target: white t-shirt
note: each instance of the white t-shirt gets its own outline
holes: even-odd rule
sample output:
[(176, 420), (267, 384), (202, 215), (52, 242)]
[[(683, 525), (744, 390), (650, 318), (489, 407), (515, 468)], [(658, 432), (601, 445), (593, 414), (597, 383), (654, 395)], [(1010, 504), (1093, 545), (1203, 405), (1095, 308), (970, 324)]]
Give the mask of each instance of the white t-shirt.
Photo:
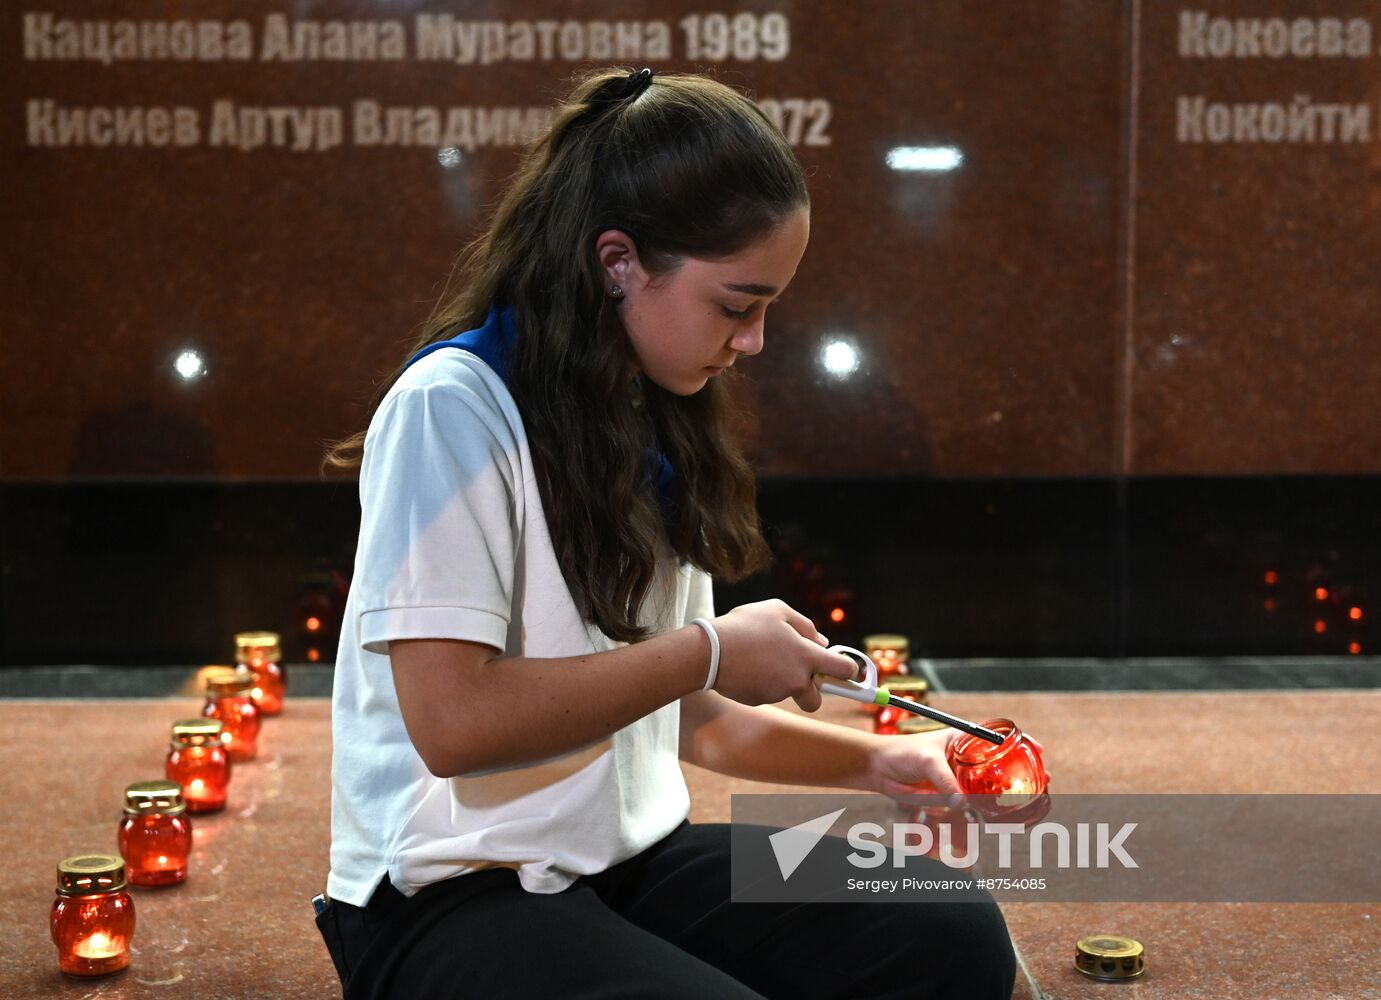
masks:
[[(690, 801), (678, 759), (679, 701), (665, 706), (591, 746), (530, 765), (447, 779), (432, 776), (408, 738), (399, 709), (388, 651), (389, 641), (418, 638), (463, 639), (490, 645), (509, 657), (561, 658), (607, 651), (618, 645), (579, 616), (551, 544), (525, 434), (515, 402), (499, 376), (474, 354), (448, 347), (412, 363), (382, 401), (368, 429), (360, 476), (361, 526), (353, 580), (344, 615), (333, 691), (332, 837), (328, 894), (362, 907), (385, 875), (406, 896), (438, 880), (495, 866), (515, 867), (525, 890), (541, 893), (559, 892), (580, 875), (600, 872), (661, 840), (687, 816)], [(654, 584), (638, 620), (658, 634), (713, 614), (710, 576), (689, 564), (681, 565), (663, 541)], [(465, 706), (456, 706), (457, 724), (463, 724)]]

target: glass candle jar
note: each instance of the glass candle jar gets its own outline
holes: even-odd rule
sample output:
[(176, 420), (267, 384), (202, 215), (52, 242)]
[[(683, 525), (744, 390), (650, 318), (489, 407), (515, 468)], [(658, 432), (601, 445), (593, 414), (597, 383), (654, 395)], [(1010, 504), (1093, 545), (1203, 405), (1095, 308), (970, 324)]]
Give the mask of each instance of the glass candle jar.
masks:
[(287, 681), (285, 668), (281, 662), (282, 658), (280, 638), (277, 633), (265, 631), (239, 632), (235, 636), (237, 662), (253, 674), (254, 685), (251, 691), (252, 699), (263, 715), (277, 715), (282, 711)]
[(1006, 737), (999, 746), (977, 736), (963, 734), (948, 745), (947, 758), (961, 788), (976, 810), (987, 818), (1026, 823), (1038, 812), (1042, 815), (1049, 810), (1046, 774), (1040, 752), (1010, 719), (994, 719), (983, 722), (982, 726)]
[(126, 889), (125, 867), (119, 858), (107, 855), (87, 855), (68, 858), (59, 863), (57, 871), (57, 896), (51, 909), (50, 926), (52, 938), (57, 947), (61, 972), (76, 976), (99, 976), (124, 970), (130, 963), (130, 945), (135, 929), (135, 913), (132, 899)]
[[(923, 678), (895, 675), (880, 685), (891, 695), (921, 704), (928, 703), (928, 682)], [(880, 735), (896, 735), (903, 721), (917, 716), (907, 710), (888, 705), (872, 707), (875, 712), (873, 726), (874, 733)]]
[(165, 767), (166, 778), (180, 785), (186, 809), (190, 813), (212, 812), (225, 807), (231, 770), (229, 757), (221, 742), (223, 723), (218, 719), (198, 718), (181, 720), (173, 723), (171, 744)]
[(891, 676), (906, 673), (909, 656), (909, 638), (898, 634), (873, 634), (863, 638), (863, 649), (877, 664), (880, 683)]
[(257, 754), (257, 742), (261, 725), (261, 716), (250, 695), (254, 684), (253, 674), (247, 670), (226, 669), (209, 671), (206, 681), (208, 697), (202, 713), (204, 717), (219, 719), (223, 724), (221, 741), (232, 761), (239, 762), (253, 760)]
[(160, 886), (180, 883), (186, 878), (188, 859), (192, 844), (192, 829), (179, 783), (169, 780), (156, 780), (130, 784), (125, 790), (124, 816), (119, 828), (118, 840), (120, 852), (125, 862), (129, 883), (142, 886)]
[(942, 862), (961, 871), (973, 872), (977, 864), (979, 844), (977, 840), (978, 830), (967, 811), (962, 807), (951, 807), (939, 802), (932, 802), (921, 810), (916, 820), (932, 832), (932, 848), (925, 856)]
[(899, 731), (899, 723), (911, 714), (902, 709), (889, 706), (879, 707), (873, 717), (873, 732), (877, 735), (897, 735)]

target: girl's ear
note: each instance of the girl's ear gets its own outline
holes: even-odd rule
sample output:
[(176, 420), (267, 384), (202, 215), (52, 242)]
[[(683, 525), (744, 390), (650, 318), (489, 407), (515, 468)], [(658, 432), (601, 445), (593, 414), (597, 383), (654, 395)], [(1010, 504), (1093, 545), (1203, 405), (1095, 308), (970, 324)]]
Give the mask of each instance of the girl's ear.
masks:
[(643, 272), (638, 260), (636, 245), (630, 236), (620, 230), (607, 230), (598, 236), (596, 242), (597, 259), (603, 272), (606, 288), (616, 285), (626, 289), (632, 286), (638, 278), (643, 277)]

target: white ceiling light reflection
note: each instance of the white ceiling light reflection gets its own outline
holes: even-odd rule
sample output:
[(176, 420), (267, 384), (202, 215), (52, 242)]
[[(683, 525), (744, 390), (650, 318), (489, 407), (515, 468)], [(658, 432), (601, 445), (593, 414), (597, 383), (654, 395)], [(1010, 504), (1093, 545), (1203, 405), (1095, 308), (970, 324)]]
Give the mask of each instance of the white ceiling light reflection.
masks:
[(188, 349), (179, 353), (173, 363), (174, 369), (179, 377), (188, 382), (196, 380), (204, 376), (207, 371), (204, 360), (201, 354), (194, 350)]
[(961, 151), (951, 146), (909, 146), (907, 147), (896, 147), (888, 151), (886, 158), (887, 165), (894, 170), (939, 172), (950, 171), (958, 168), (963, 162), (964, 157)]
[(828, 374), (840, 379), (847, 378), (859, 368), (859, 353), (854, 345), (843, 339), (833, 339), (825, 342), (820, 351), (820, 364)]

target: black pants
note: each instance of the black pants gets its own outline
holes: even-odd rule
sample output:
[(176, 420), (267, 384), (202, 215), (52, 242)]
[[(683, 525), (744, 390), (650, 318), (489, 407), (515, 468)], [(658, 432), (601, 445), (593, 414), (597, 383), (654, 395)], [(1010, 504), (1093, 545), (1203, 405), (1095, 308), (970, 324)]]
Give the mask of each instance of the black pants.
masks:
[(752, 998), (756, 997), (837, 998), (891, 997), (1008, 1000), (1015, 981), (1015, 959), (1004, 919), (989, 895), (972, 902), (770, 904), (729, 902), (729, 824), (682, 824), (660, 843), (600, 874), (582, 877), (560, 894), (526, 893), (511, 868), (476, 872), (434, 884), (407, 899), (385, 880), (364, 909), (333, 901), (317, 920), (342, 979), (346, 1000), (438, 1000), (442, 998)]

